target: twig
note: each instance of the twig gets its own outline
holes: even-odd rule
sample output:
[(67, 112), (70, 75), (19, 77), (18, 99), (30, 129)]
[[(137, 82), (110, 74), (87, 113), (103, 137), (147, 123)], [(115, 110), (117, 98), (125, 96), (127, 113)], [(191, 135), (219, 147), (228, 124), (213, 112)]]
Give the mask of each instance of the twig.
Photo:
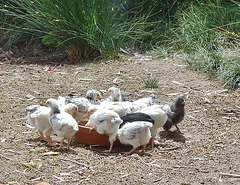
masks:
[(234, 174), (224, 173), (220, 173), (221, 176), (226, 176), (231, 177), (240, 178), (240, 175), (238, 174)]
[(142, 158), (138, 156), (138, 158), (140, 161), (141, 162), (145, 165), (151, 165), (147, 163), (142, 159)]
[(158, 165), (150, 163), (146, 163), (142, 158), (138, 156), (138, 158), (140, 161), (141, 162), (145, 165), (150, 166), (148, 165), (159, 167), (157, 168), (162, 168)]
[(93, 170), (88, 166), (82, 163), (69, 159), (65, 159), (61, 158), (60, 160), (73, 162), (74, 163), (85, 167), (91, 170), (91, 171), (95, 171)]
[(175, 150), (181, 148), (178, 146), (176, 147), (166, 148), (159, 151), (164, 151)]
[(122, 176), (119, 178), (124, 178), (129, 176), (130, 175), (132, 174), (127, 174)]
[(54, 175), (52, 176), (61, 181), (65, 181), (65, 180), (57, 176)]

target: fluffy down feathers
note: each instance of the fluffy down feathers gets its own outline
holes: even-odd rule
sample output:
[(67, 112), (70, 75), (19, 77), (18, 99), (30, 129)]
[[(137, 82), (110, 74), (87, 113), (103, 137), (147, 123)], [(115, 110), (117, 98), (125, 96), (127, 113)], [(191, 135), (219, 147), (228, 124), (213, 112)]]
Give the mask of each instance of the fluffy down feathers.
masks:
[(120, 104), (122, 103), (116, 102), (103, 102), (99, 105), (91, 105), (88, 109), (88, 116), (89, 116), (97, 110), (104, 109), (112, 110), (113, 111), (117, 113), (120, 117), (125, 115), (129, 113), (131, 113)]
[(120, 89), (119, 89), (115, 87), (112, 87), (108, 89), (107, 94), (108, 95), (110, 96), (110, 101), (115, 102), (117, 102), (126, 101), (125, 97), (122, 95)]
[(28, 119), (34, 122), (39, 133), (41, 138), (44, 140), (46, 140), (50, 145), (52, 144), (52, 140), (50, 136), (52, 134), (53, 130), (51, 125), (50, 125), (48, 117), (49, 117), (50, 109), (50, 108), (43, 106), (38, 106), (38, 107), (35, 111), (30, 114)]
[(117, 113), (113, 111), (106, 109), (100, 109), (102, 110), (98, 110), (92, 114), (89, 118), (88, 123), (87, 121), (86, 127), (88, 127), (95, 128), (98, 133), (101, 134), (106, 134), (109, 136), (110, 148), (107, 152), (111, 152), (115, 139), (116, 141), (117, 132), (119, 128), (119, 126), (122, 122), (122, 121)]
[(96, 90), (92, 89), (94, 90), (88, 90), (86, 93), (86, 97), (89, 101), (91, 104), (99, 104), (102, 97), (100, 92)]
[(68, 142), (67, 147), (68, 151), (70, 148), (70, 143), (72, 138), (78, 130), (78, 125), (75, 119), (69, 114), (60, 110), (57, 100), (53, 99), (48, 99), (46, 102), (46, 103), (51, 109), (49, 116), (49, 120), (51, 125), (52, 125), (54, 131), (57, 135), (61, 143), (59, 149), (63, 149), (63, 145), (64, 139), (67, 139)]
[(133, 147), (133, 149), (129, 152), (125, 153), (128, 154), (132, 154), (139, 146), (143, 146), (141, 153), (144, 153), (145, 151), (146, 146), (149, 141), (151, 137), (151, 135), (150, 128), (153, 126), (151, 122), (140, 121), (137, 121), (133, 122), (129, 122), (123, 125), (122, 128), (119, 129), (117, 135), (118, 133), (118, 138), (121, 143), (124, 144), (132, 145)]
[(177, 125), (179, 123), (183, 120), (185, 113), (185, 108), (184, 110), (186, 99), (187, 98), (183, 95), (178, 95), (175, 100), (172, 104), (166, 104), (161, 107), (167, 114), (168, 118), (166, 122), (163, 127), (165, 131), (171, 132), (169, 131), (173, 125), (176, 127), (178, 132), (181, 133), (182, 133)]
[(133, 103), (138, 105), (140, 108), (140, 109), (144, 108), (148, 106), (154, 105), (155, 103), (155, 95), (153, 94), (152, 93), (149, 97), (145, 98), (141, 98), (137, 100), (133, 101)]
[(138, 111), (136, 110), (140, 110), (140, 106), (137, 104), (133, 102), (125, 101), (123, 102), (103, 102), (99, 105), (103, 105), (105, 106), (113, 104), (114, 105), (118, 105), (124, 108), (125, 114), (129, 114)]
[(87, 113), (88, 109), (91, 104), (88, 100), (88, 99), (83, 97), (77, 98), (75, 98), (67, 97), (66, 100), (67, 103), (72, 103), (76, 105), (77, 105), (78, 109), (78, 112), (74, 118), (75, 118), (77, 122), (79, 122), (85, 119), (86, 119), (87, 115)]
[(27, 106), (25, 110), (26, 110), (27, 114), (27, 118), (26, 116), (27, 120), (27, 122), (32, 125), (35, 124), (35, 119), (31, 117), (31, 114), (38, 110), (41, 106), (39, 105), (29, 105), (31, 106)]
[(63, 111), (69, 113), (77, 122), (76, 116), (77, 118), (78, 113), (78, 109), (77, 105), (76, 105), (72, 103), (69, 103), (67, 104), (62, 107), (60, 107), (60, 111)]
[(139, 112), (141, 112), (149, 115), (155, 122), (155, 123), (151, 129), (152, 141), (152, 149), (154, 146), (154, 140), (156, 135), (158, 131), (158, 128), (162, 127), (166, 122), (167, 120), (167, 116), (166, 112), (164, 112), (161, 108), (161, 106), (157, 105), (151, 105), (153, 106), (149, 106), (140, 110)]

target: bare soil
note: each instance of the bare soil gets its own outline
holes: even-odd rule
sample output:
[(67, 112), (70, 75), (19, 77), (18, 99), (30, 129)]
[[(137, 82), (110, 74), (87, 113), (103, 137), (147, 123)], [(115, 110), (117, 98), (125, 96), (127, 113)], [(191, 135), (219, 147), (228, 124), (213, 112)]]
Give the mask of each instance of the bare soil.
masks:
[[(222, 83), (190, 69), (183, 63), (178, 56), (161, 60), (145, 55), (128, 56), (124, 55), (117, 61), (92, 62), (75, 65), (68, 65), (59, 59), (54, 61), (44, 56), (21, 58), (14, 61), (5, 57), (0, 58), (0, 121), (0, 184), (36, 184), (43, 181), (48, 182), (52, 185), (57, 184), (162, 184), (179, 184), (183, 185), (190, 184), (240, 184), (240, 103), (240, 91), (224, 90)], [(85, 96), (87, 89), (95, 89), (105, 91), (110, 87), (115, 85), (119, 87), (122, 92), (132, 94), (126, 98), (131, 101), (155, 93), (157, 98), (157, 103), (167, 103), (172, 102), (177, 94), (182, 93), (188, 96), (186, 107), (186, 115), (183, 121), (179, 125), (184, 134), (174, 134), (166, 137), (162, 128), (159, 129), (159, 133), (155, 142), (156, 146), (153, 150), (149, 148), (144, 156), (133, 154), (129, 156), (123, 156), (119, 152), (129, 151), (132, 147), (115, 147), (113, 153), (109, 154), (104, 153), (105, 147), (89, 146), (78, 142), (73, 139), (70, 151), (59, 151), (54, 147), (48, 146), (46, 142), (41, 140), (34, 126), (27, 123), (25, 109), (28, 105), (37, 104), (42, 104), (49, 98), (56, 98), (60, 95), (64, 96), (70, 94)], [(158, 79), (158, 88), (151, 89), (145, 87), (143, 80), (149, 78), (150, 74)]]

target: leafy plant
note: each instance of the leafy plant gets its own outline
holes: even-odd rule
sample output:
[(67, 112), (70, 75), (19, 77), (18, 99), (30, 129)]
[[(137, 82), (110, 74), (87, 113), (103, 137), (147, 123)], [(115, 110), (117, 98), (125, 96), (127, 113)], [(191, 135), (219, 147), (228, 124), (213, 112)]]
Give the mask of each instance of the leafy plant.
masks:
[(158, 86), (158, 79), (155, 77), (151, 75), (152, 76), (150, 76), (146, 79), (143, 80), (143, 82), (145, 86), (145, 87), (150, 88), (157, 88)]

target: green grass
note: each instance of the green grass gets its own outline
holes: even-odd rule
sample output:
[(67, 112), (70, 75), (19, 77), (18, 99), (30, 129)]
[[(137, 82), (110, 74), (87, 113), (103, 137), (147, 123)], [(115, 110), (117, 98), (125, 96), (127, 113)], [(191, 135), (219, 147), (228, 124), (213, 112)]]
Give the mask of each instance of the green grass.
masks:
[(158, 82), (159, 82), (157, 78), (151, 75), (152, 76), (150, 76), (147, 78), (143, 80), (143, 82), (146, 88), (158, 88)]
[(223, 81), (225, 86), (233, 87), (237, 87), (240, 82), (239, 75), (240, 11), (240, 2), (233, 0), (183, 0), (179, 1), (165, 0), (152, 1), (150, 0), (129, 0), (125, 1), (109, 0), (40, 0), (24, 0), (20, 1), (10, 0), (6, 1), (0, 0), (0, 46), (6, 48), (10, 48), (21, 43), (38, 43), (56, 48), (67, 53), (71, 62), (80, 62), (86, 59), (92, 59), (93, 61), (100, 56), (109, 58), (118, 56), (121, 48), (133, 48), (148, 50), (154, 48), (154, 52), (160, 57), (167, 57), (174, 54), (182, 55), (185, 62), (192, 68), (196, 70), (202, 71)]
[(140, 17), (136, 16), (128, 18), (128, 12), (121, 13), (121, 6), (112, 7), (111, 0), (103, 0), (99, 1), (95, 0), (91, 1), (85, 0), (59, 0), (37, 0), (33, 1), (29, 0), (18, 1), (10, 0), (8, 1), (0, 1), (0, 4), (2, 8), (0, 12), (5, 19), (1, 19), (1, 30), (7, 34), (0, 39), (8, 41), (8, 46), (14, 44), (15, 41), (24, 40), (28, 39), (42, 41), (44, 44), (56, 47), (65, 51), (68, 53), (70, 61), (75, 61), (88, 58), (95, 57), (98, 55), (107, 56), (115, 56), (119, 54), (120, 47), (124, 47), (124, 45), (133, 46), (137, 41), (143, 37), (151, 34), (145, 30), (149, 25), (144, 23), (147, 18), (145, 15)]
[(240, 4), (230, 0), (225, 1), (221, 0), (206, 0), (204, 1), (195, 1), (181, 9), (177, 13), (178, 20), (175, 26), (171, 30), (172, 37), (169, 38), (168, 45), (163, 45), (159, 47), (156, 47), (155, 52), (158, 57), (163, 58), (175, 54), (182, 55), (185, 62), (193, 69), (207, 73), (211, 76), (215, 76), (224, 83), (224, 86), (238, 88), (240, 83), (240, 47)]

